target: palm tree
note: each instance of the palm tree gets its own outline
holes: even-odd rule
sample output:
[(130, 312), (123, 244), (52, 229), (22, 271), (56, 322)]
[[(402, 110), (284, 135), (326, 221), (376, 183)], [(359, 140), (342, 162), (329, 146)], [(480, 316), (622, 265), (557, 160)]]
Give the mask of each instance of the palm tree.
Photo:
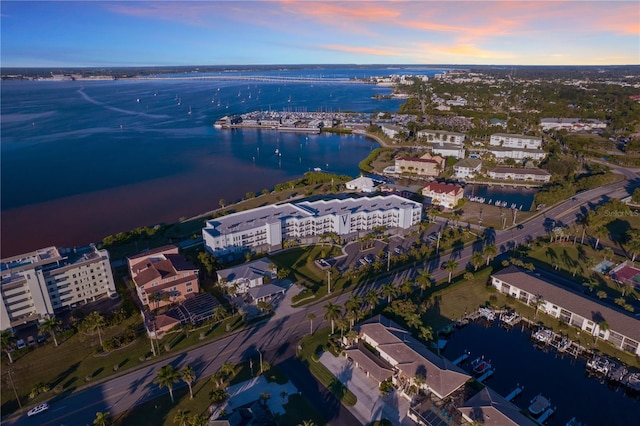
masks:
[(298, 424), (297, 426), (317, 426), (313, 420), (304, 420), (303, 422)]
[(227, 377), (228, 377), (232, 376), (235, 372), (235, 366), (233, 363), (229, 362), (225, 362), (221, 365), (220, 369), (221, 373)]
[(9, 359), (9, 363), (13, 363), (11, 352), (11, 347), (12, 343), (15, 338), (14, 333), (9, 329), (5, 329), (7, 330), (2, 331), (0, 335), (0, 344), (3, 350), (7, 355)]
[(360, 310), (363, 301), (362, 297), (359, 296), (352, 293), (349, 298), (345, 303), (345, 308), (350, 311), (353, 311)]
[(373, 310), (377, 304), (379, 300), (379, 296), (377, 292), (377, 291), (372, 289), (372, 290), (367, 291), (367, 292), (364, 297), (365, 300), (368, 305), (370, 310)]
[(203, 413), (199, 413), (190, 418), (189, 425), (190, 426), (207, 426), (209, 421), (209, 419), (207, 415)]
[(470, 263), (474, 266), (474, 271), (477, 271), (478, 268), (484, 264), (485, 260), (483, 254), (479, 251), (475, 251), (472, 255), (470, 259)]
[(332, 303), (328, 301), (328, 304), (324, 306), (325, 310), (324, 319), (331, 322), (331, 334), (334, 334), (335, 330), (335, 322), (341, 315), (341, 310), (339, 306)]
[(169, 391), (172, 403), (174, 403), (173, 388), (173, 384), (178, 382), (181, 377), (181, 373), (174, 369), (174, 367), (170, 364), (168, 364), (163, 367), (159, 369), (157, 373), (157, 377), (154, 379), (154, 383), (158, 384), (159, 388), (167, 387)]
[(104, 345), (102, 340), (101, 331), (106, 325), (106, 321), (102, 315), (98, 311), (93, 311), (84, 319), (83, 323), (88, 331), (97, 331), (99, 338), (100, 344), (104, 351)]
[(189, 421), (189, 416), (187, 411), (182, 409), (179, 409), (174, 417), (173, 422), (175, 423), (179, 423), (180, 426), (187, 426), (187, 422)]
[(636, 257), (640, 254), (640, 229), (628, 229), (626, 236), (629, 243), (627, 246), (627, 250), (632, 256), (632, 262), (635, 262)]
[(110, 412), (97, 412), (96, 414), (96, 418), (94, 419), (93, 424), (97, 426), (106, 426), (110, 419)]
[(397, 294), (397, 290), (395, 286), (391, 283), (389, 283), (382, 285), (381, 290), (381, 292), (382, 296), (387, 298), (387, 303), (390, 303), (392, 298), (396, 296)]
[(409, 280), (405, 280), (400, 286), (398, 290), (399, 290), (399, 293), (403, 295), (405, 300), (413, 291), (414, 286), (413, 282)]
[(613, 249), (612, 248), (607, 246), (602, 249), (602, 254), (604, 258), (604, 260), (607, 260), (614, 255)]
[(417, 271), (418, 275), (416, 278), (416, 282), (420, 290), (420, 298), (422, 298), (424, 290), (431, 287), (432, 274), (426, 269), (420, 269)]
[(180, 371), (180, 376), (183, 381), (188, 385), (190, 394), (190, 399), (193, 399), (192, 384), (195, 380), (196, 376), (195, 372), (192, 367), (188, 366), (184, 366)]
[(596, 280), (592, 278), (587, 281), (585, 281), (582, 285), (588, 288), (591, 293), (593, 292), (595, 288), (599, 286), (599, 282)]
[(450, 284), (452, 279), (452, 274), (458, 267), (458, 263), (453, 259), (449, 259), (444, 263), (445, 269), (449, 272), (448, 281)]
[(419, 328), (420, 332), (420, 334), (419, 332), (420, 337), (426, 341), (429, 341), (433, 339), (433, 330), (431, 326), (423, 326)]
[(597, 345), (598, 341), (598, 337), (600, 333), (601, 332), (605, 333), (606, 331), (610, 329), (610, 328), (609, 324), (605, 321), (601, 321), (596, 324), (598, 325), (599, 329), (598, 333), (595, 334), (595, 342)]
[(493, 245), (488, 245), (483, 248), (483, 254), (486, 258), (486, 265), (488, 266), (491, 260), (498, 252), (498, 250), (496, 246), (492, 244)]
[(46, 318), (40, 325), (40, 329), (44, 332), (50, 332), (54, 340), (54, 343), (57, 348), (58, 345), (56, 331), (60, 328), (61, 322), (54, 317), (56, 316), (51, 316)]
[(309, 320), (310, 324), (310, 334), (313, 334), (313, 321), (316, 317), (316, 316), (313, 312), (309, 312), (311, 313), (307, 314), (307, 319)]
[(594, 234), (596, 237), (596, 241), (594, 244), (594, 249), (597, 249), (598, 245), (599, 245), (600, 239), (606, 237), (609, 233), (607, 228), (604, 226), (600, 226), (594, 230)]

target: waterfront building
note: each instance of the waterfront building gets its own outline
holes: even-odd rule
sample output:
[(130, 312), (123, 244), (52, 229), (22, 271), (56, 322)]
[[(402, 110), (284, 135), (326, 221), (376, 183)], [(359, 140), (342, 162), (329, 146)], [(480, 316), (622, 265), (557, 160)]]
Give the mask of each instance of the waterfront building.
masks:
[(388, 137), (393, 139), (396, 136), (405, 130), (401, 127), (396, 125), (390, 124), (381, 124), (380, 127), (384, 134)]
[(353, 180), (346, 182), (346, 189), (351, 190), (359, 191), (365, 193), (371, 193), (376, 191), (376, 187), (382, 183), (366, 176), (361, 176)]
[(606, 129), (606, 123), (596, 119), (563, 118), (542, 118), (540, 125), (543, 131), (554, 130), (583, 131), (590, 131), (598, 129)]
[(464, 196), (464, 189), (460, 185), (435, 182), (431, 182), (422, 189), (422, 195), (427, 199), (424, 201), (427, 201), (434, 205), (439, 205), (448, 208), (454, 208)]
[(504, 160), (508, 159), (521, 160), (529, 159), (539, 161), (545, 158), (547, 154), (545, 151), (537, 149), (517, 148), (506, 147), (496, 146), (492, 146), (487, 148), (485, 152), (492, 154), (498, 160)]
[[(464, 385), (471, 377), (461, 369), (445, 358), (430, 351), (427, 347), (411, 336), (409, 332), (384, 316), (379, 315), (358, 326), (358, 343), (365, 343), (374, 349), (376, 353), (372, 353), (366, 346), (359, 344), (344, 354), (357, 363), (357, 367), (363, 369), (368, 375), (376, 380), (381, 381), (391, 377), (393, 383), (407, 399), (411, 399), (410, 387), (414, 386), (425, 391), (439, 399), (445, 398)], [(420, 376), (423, 380), (417, 380), (416, 376)]]
[(537, 305), (539, 310), (548, 314), (589, 334), (607, 341), (617, 348), (640, 356), (640, 321), (631, 316), (599, 303), (594, 300), (560, 287), (513, 265), (491, 275), (491, 284), (500, 291), (517, 299), (528, 305)]
[(438, 155), (433, 156), (429, 152), (418, 158), (412, 157), (396, 157), (394, 167), (395, 172), (401, 174), (405, 173), (414, 174), (420, 177), (431, 177), (438, 176), (445, 166), (445, 159)]
[(460, 161), (456, 163), (453, 167), (454, 173), (454, 177), (458, 179), (462, 179), (473, 178), (480, 173), (482, 165), (482, 161), (478, 159), (468, 158)]
[(520, 168), (498, 167), (487, 169), (487, 173), (490, 179), (521, 181), (533, 181), (537, 183), (545, 183), (550, 181), (551, 177), (551, 173), (544, 169), (532, 168)]
[(420, 222), (422, 218), (422, 204), (395, 195), (384, 196), (332, 199), (313, 201), (304, 201), (259, 207), (208, 220), (202, 231), (204, 243), (207, 251), (217, 257), (231, 259), (247, 251), (266, 252), (282, 248), (286, 240), (314, 242), (320, 235), (331, 233), (341, 236), (343, 241), (357, 238), (361, 232), (368, 232), (377, 227), (384, 227), (393, 232), (401, 232), (409, 229)]
[(523, 149), (521, 148), (532, 149), (540, 149), (542, 144), (542, 138), (533, 136), (522, 135), (501, 133), (496, 133), (491, 135), (489, 143), (493, 146), (501, 146), (505, 147)]
[(256, 260), (229, 268), (217, 271), (218, 283), (224, 283), (225, 286), (230, 289), (229, 294), (236, 295), (247, 293), (249, 289), (260, 286), (262, 286), (265, 282), (266, 277), (269, 281), (277, 277), (277, 266), (267, 258), (261, 258)]
[(153, 309), (184, 300), (188, 294), (200, 292), (198, 269), (182, 255), (178, 251), (178, 247), (173, 245), (167, 245), (138, 254), (127, 259), (129, 272), (135, 287), (137, 295), (143, 305), (147, 305)]
[(537, 426), (538, 424), (521, 413), (521, 409), (507, 400), (489, 387), (485, 387), (475, 395), (467, 400), (458, 409), (464, 419), (471, 424), (479, 423), (488, 426)]
[(437, 143), (437, 142), (448, 143), (458, 145), (462, 145), (466, 137), (466, 135), (462, 133), (437, 130), (425, 129), (417, 132), (416, 136), (420, 138), (426, 138), (428, 142)]
[(98, 250), (94, 245), (77, 249), (66, 249), (49, 247), (0, 260), (2, 276), (0, 290), (2, 301), (0, 305), (0, 327), (4, 330), (32, 323), (53, 315), (60, 311), (100, 299), (105, 296), (116, 297), (117, 293), (110, 264), (109, 253), (105, 250)]
[(444, 157), (453, 157), (457, 159), (461, 159), (465, 158), (465, 149), (460, 145), (439, 142), (433, 145), (431, 149), (432, 153)]
[(205, 321), (214, 317), (216, 309), (221, 306), (220, 302), (210, 293), (205, 292), (201, 293), (188, 293), (184, 298), (183, 302), (163, 313), (154, 315), (148, 311), (143, 313), (145, 327), (150, 338), (162, 338), (164, 334), (173, 328), (179, 325), (197, 325)]

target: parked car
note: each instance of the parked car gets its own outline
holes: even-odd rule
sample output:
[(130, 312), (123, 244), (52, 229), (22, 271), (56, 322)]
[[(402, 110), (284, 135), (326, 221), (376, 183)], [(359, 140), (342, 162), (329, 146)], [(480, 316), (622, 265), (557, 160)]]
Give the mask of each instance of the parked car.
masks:
[(395, 249), (394, 247), (394, 252), (397, 254), (401, 254), (402, 252), (402, 248), (400, 247), (396, 247)]
[(36, 344), (35, 340), (33, 336), (28, 336), (27, 338), (27, 342), (29, 346), (32, 346)]
[(44, 343), (46, 340), (45, 336), (42, 334), (38, 334), (36, 338), (37, 342), (40, 344)]
[(17, 339), (17, 349), (22, 349), (26, 347), (26, 344), (24, 340), (23, 339), (19, 339), (18, 341)]
[(38, 414), (49, 409), (49, 407), (48, 403), (43, 403), (36, 406), (30, 410), (28, 412), (28, 416), (30, 417), (34, 415)]

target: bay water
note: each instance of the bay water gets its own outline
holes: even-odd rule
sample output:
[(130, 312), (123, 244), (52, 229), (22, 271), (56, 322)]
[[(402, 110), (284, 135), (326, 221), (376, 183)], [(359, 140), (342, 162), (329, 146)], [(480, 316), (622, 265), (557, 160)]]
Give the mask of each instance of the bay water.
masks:
[[(194, 74), (174, 74), (139, 80), (87, 81), (3, 81), (1, 88), (1, 250), (4, 257), (51, 245), (71, 247), (99, 241), (105, 236), (137, 227), (170, 222), (216, 209), (221, 198), (233, 203), (247, 192), (259, 192), (280, 182), (296, 178), (315, 168), (356, 177), (359, 163), (377, 144), (361, 136), (286, 134), (273, 131), (215, 129), (212, 124), (222, 116), (256, 110), (396, 112), (403, 101), (396, 99), (373, 100), (373, 94), (390, 94), (392, 89), (375, 85), (323, 82), (322, 78), (363, 78), (371, 75), (408, 74), (434, 75), (438, 70), (411, 68), (322, 69), (251, 71), (255, 75), (263, 75), (314, 78), (313, 82), (230, 81), (198, 79)], [(247, 76), (248, 72), (244, 70), (230, 75)], [(276, 147), (282, 155), (275, 154)]]

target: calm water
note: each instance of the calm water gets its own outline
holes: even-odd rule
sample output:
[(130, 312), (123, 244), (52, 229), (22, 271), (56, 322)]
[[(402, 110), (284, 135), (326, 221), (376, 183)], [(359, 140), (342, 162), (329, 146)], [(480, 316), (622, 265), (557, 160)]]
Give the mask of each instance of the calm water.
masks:
[[(473, 323), (455, 332), (450, 338), (443, 355), (452, 360), (457, 358), (466, 350), (471, 352), (470, 360), (482, 355), (491, 361), (497, 372), (484, 383), (505, 397), (519, 384), (524, 386), (524, 390), (513, 402), (522, 409), (526, 410), (531, 399), (540, 393), (551, 399), (552, 405), (558, 409), (546, 424), (562, 426), (573, 417), (589, 425), (637, 425), (640, 412), (640, 400), (629, 396), (620, 388), (613, 388), (595, 378), (588, 377), (585, 372), (585, 361), (566, 356), (562, 357), (553, 351), (545, 352), (536, 348), (529, 338), (529, 332), (518, 327), (508, 331), (498, 325), (491, 326), (481, 323)], [(463, 368), (469, 367), (463, 364)]]
[[(317, 167), (337, 173), (357, 176), (359, 163), (375, 145), (370, 140), (357, 136), (283, 134), (267, 131), (226, 131), (213, 128), (213, 121), (227, 114), (261, 110), (353, 111), (360, 112), (397, 111), (402, 100), (372, 100), (374, 93), (390, 93), (391, 89), (368, 85), (334, 84), (230, 82), (191, 80), (147, 80), (141, 81), (18, 82), (5, 80), (1, 87), (1, 159), (2, 257), (49, 245), (74, 246), (98, 241), (107, 235), (141, 226), (171, 221), (216, 209), (221, 198), (236, 201), (249, 191), (258, 192)], [(414, 68), (407, 70), (385, 68), (381, 69), (310, 70), (253, 72), (259, 74), (313, 77), (361, 77), (396, 73), (433, 74), (440, 71)], [(281, 158), (275, 155), (276, 147), (283, 153)]]
[(505, 202), (508, 204), (504, 207), (510, 208), (513, 206), (518, 209), (525, 211), (531, 210), (534, 200), (536, 189), (524, 188), (514, 188), (507, 185), (501, 187), (498, 185), (489, 187), (489, 186), (474, 185), (470, 184), (465, 186), (464, 193), (464, 197), (470, 197), (477, 196), (485, 198), (484, 204), (496, 205), (496, 202)]

